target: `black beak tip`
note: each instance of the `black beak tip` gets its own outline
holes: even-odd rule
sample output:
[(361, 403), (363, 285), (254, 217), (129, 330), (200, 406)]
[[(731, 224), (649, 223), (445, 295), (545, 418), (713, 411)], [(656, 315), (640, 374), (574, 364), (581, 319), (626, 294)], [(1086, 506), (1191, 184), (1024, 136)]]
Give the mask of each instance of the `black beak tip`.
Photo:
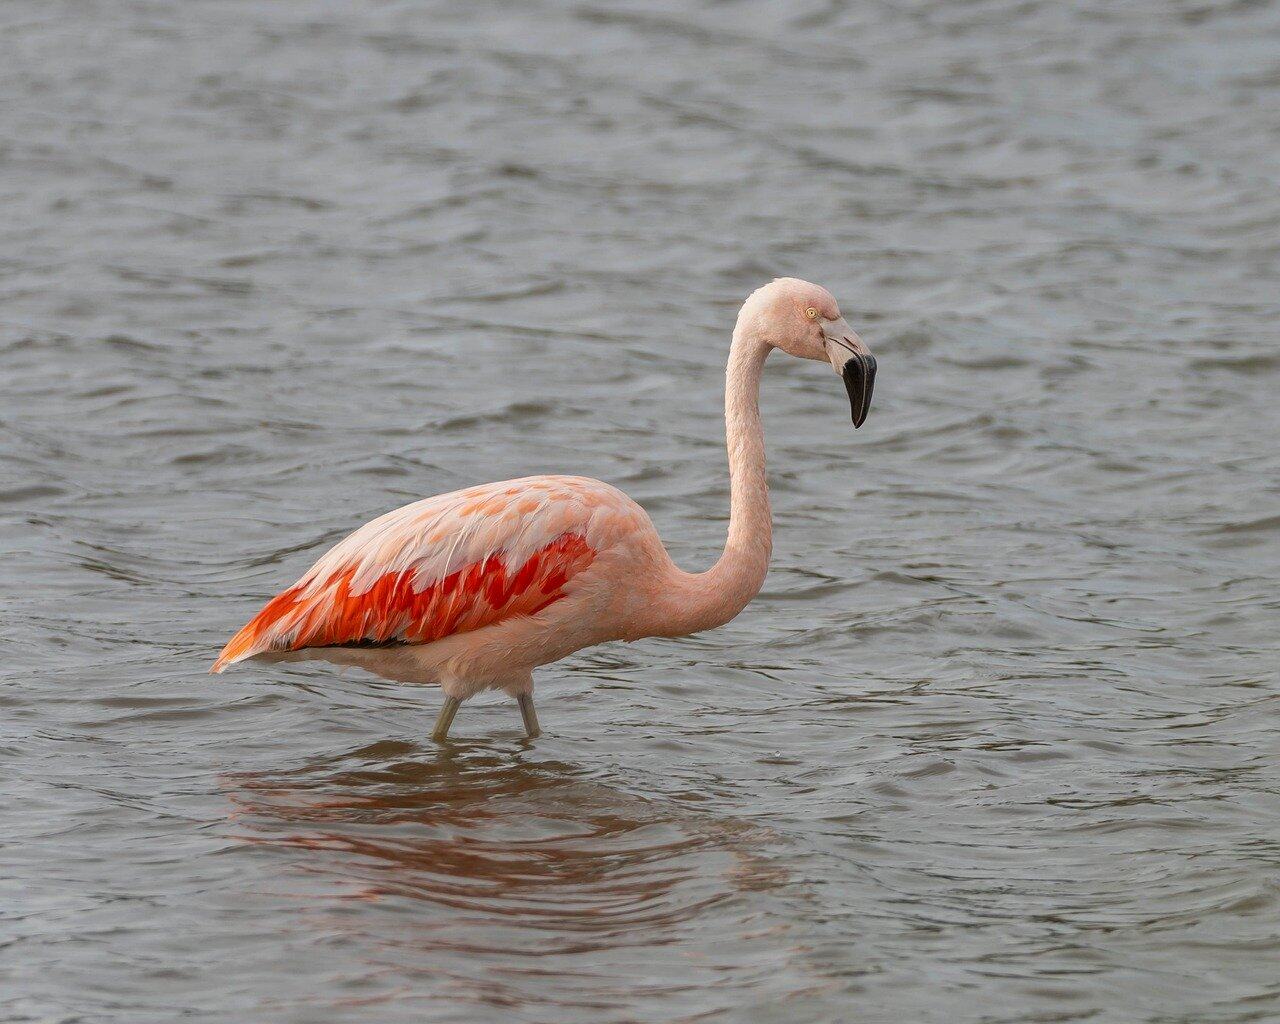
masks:
[(851, 417), (855, 429), (859, 428), (865, 421), (869, 412), (876, 374), (876, 362), (874, 356), (868, 355), (855, 355), (844, 364), (842, 375), (851, 404)]

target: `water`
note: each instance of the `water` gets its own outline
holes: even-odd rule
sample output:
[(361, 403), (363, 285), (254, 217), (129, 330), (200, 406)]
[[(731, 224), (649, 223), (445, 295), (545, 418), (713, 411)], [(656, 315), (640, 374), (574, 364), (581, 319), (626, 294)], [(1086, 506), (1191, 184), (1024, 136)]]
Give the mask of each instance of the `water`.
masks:
[[(1280, 1019), (1280, 605), (1280, 348), (1280, 7), (1262, 2), (972, 0), (467, 4), (11, 1), (0, 11), (0, 593), (0, 1020), (45, 1022), (648, 1021), (1242, 1022)], [(383, 510), (468, 483), (555, 470), (616, 482), (645, 505), (682, 565), (709, 565), (727, 524), (719, 387), (733, 312), (751, 288), (780, 273), (827, 284), (880, 360), (874, 410), (855, 436), (840, 381), (820, 365), (771, 360), (763, 400), (777, 523), (774, 566), (761, 597), (731, 626), (693, 639), (601, 647), (540, 673), (541, 740), (524, 742), (512, 703), (490, 696), (465, 707), (446, 751), (426, 740), (440, 696), (313, 664), (203, 674), (228, 635), (335, 539)]]

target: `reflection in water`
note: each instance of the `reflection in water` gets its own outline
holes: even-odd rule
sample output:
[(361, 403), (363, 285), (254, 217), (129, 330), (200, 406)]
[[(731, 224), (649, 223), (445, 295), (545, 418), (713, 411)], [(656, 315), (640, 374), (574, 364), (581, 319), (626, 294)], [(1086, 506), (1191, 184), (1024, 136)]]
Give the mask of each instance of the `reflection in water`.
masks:
[[(762, 932), (761, 921), (748, 922), (740, 895), (765, 893), (786, 879), (763, 853), (772, 838), (768, 830), (626, 793), (591, 780), (576, 766), (476, 744), (430, 750), (389, 740), (287, 771), (227, 774), (223, 779), (240, 837), (259, 846), (306, 852), (298, 866), (321, 887), (296, 894), (307, 931), (361, 944), (370, 961), (450, 978), (458, 987), (453, 996), (493, 1004), (532, 999), (581, 1006), (617, 996), (616, 987), (653, 984), (650, 998), (706, 999), (710, 1009), (741, 984), (760, 985), (751, 948)], [(803, 971), (781, 973), (792, 994), (816, 982)], [(772, 957), (786, 937), (765, 926)], [(678, 941), (686, 948), (671, 959), (662, 951)], [(360, 901), (361, 913), (347, 913), (344, 900)], [(538, 964), (546, 956), (556, 957), (554, 968)]]

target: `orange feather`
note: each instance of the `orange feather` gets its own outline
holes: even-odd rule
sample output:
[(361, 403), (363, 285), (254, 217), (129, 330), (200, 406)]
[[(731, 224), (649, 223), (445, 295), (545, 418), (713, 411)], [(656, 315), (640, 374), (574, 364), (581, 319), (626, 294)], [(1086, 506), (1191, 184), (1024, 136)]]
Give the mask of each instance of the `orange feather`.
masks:
[(596, 553), (581, 535), (567, 532), (532, 554), (513, 574), (500, 556), (492, 555), (459, 569), (419, 591), (414, 589), (414, 569), (382, 576), (360, 594), (350, 592), (355, 566), (332, 574), (322, 585), (300, 584), (277, 595), (228, 642), (211, 670), (216, 673), (233, 661), (263, 653), (362, 643), (429, 643), (457, 633), (469, 632), (513, 616), (534, 614), (563, 597), (566, 583), (593, 562)]

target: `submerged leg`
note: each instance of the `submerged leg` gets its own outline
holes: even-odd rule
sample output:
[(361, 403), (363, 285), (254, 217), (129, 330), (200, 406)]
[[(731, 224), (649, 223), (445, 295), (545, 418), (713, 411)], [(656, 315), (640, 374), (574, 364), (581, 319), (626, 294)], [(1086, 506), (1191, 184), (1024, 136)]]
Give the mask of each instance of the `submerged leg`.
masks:
[(531, 693), (522, 693), (517, 696), (517, 700), (521, 713), (528, 738), (532, 739), (540, 736), (540, 729)]
[(438, 716), (432, 735), (432, 739), (437, 742), (443, 742), (448, 738), (448, 733), (461, 702), (455, 698), (446, 696)]

